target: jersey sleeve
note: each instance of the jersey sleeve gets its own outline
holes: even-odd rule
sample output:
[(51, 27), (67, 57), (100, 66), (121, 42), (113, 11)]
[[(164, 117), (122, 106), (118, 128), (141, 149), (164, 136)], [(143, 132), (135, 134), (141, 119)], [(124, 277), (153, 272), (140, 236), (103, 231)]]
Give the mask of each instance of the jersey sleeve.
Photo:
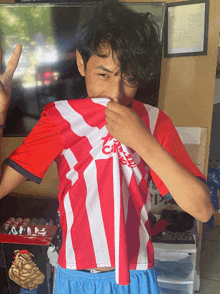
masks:
[(46, 111), (43, 111), (39, 120), (28, 136), (24, 140), (22, 145), (13, 151), (9, 157), (5, 159), (4, 163), (10, 166), (21, 174), (29, 180), (34, 182), (40, 184), (44, 175), (52, 163), (56, 158), (62, 151), (63, 147), (60, 135), (60, 127), (49, 116)]
[[(170, 155), (189, 172), (201, 180), (206, 183), (206, 178), (201, 172), (196, 165), (191, 159), (186, 149), (179, 136), (177, 131), (170, 118), (164, 113), (160, 109), (160, 111), (155, 127), (153, 135)], [(176, 203), (169, 192), (169, 191), (165, 185), (162, 181), (152, 169), (150, 169), (151, 176), (157, 188), (162, 196), (164, 197), (165, 201), (170, 202), (175, 205)]]

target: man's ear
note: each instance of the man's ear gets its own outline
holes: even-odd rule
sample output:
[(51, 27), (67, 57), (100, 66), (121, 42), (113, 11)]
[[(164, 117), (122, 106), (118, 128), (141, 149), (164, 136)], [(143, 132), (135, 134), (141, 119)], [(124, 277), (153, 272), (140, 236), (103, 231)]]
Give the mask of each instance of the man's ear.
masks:
[(85, 78), (85, 71), (84, 62), (82, 57), (79, 51), (77, 49), (76, 51), (76, 59), (78, 70), (82, 77), (83, 75)]

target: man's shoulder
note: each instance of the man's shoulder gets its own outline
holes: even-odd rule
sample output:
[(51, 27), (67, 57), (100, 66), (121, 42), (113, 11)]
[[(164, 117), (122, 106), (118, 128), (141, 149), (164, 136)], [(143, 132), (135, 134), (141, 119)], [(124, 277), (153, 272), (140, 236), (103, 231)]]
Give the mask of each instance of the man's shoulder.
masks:
[(59, 101), (52, 102), (48, 104), (43, 108), (43, 112), (50, 111), (54, 111), (58, 105), (64, 105), (70, 101), (72, 100), (61, 100)]
[(169, 116), (159, 108), (146, 103), (135, 100), (134, 99), (134, 104), (135, 112), (137, 109), (137, 113), (143, 113), (143, 110), (147, 114), (150, 120), (155, 120), (159, 119), (161, 121), (166, 121), (170, 120)]
[(48, 104), (43, 108), (42, 115), (56, 116), (57, 111), (62, 110), (66, 112), (64, 113), (68, 113), (68, 109), (70, 111), (72, 103), (73, 105), (75, 100), (60, 100), (58, 101), (52, 102)]

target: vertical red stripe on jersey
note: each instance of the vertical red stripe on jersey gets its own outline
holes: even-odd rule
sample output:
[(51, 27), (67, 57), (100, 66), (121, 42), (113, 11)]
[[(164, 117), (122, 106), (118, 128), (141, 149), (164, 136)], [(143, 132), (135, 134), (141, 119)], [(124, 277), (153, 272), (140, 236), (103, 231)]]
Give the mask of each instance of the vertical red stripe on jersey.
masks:
[[(122, 190), (121, 188), (120, 195), (120, 210), (119, 239), (119, 284), (122, 285), (128, 285), (130, 282), (129, 261), (128, 254), (128, 249), (127, 236), (124, 211), (124, 206), (122, 194)], [(120, 173), (120, 183), (122, 183), (122, 173)]]
[[(139, 229), (140, 225), (141, 211), (144, 203), (146, 203), (147, 195), (147, 193), (141, 193), (141, 189), (139, 187), (139, 190), (133, 173), (132, 175), (129, 186), (129, 190), (132, 197), (129, 197), (128, 210), (128, 215), (126, 224), (127, 236), (127, 244), (129, 244), (128, 249), (129, 262), (136, 265), (137, 263), (138, 255), (140, 246)], [(140, 182), (139, 186), (142, 183)]]
[(136, 100), (133, 100), (132, 110), (134, 110), (144, 122), (146, 126), (148, 129), (149, 131), (150, 129), (149, 116), (147, 111), (145, 107), (144, 108), (143, 103)]
[(66, 175), (70, 170), (69, 164), (68, 163), (64, 155), (60, 155), (56, 160), (58, 172), (59, 182), (58, 188), (60, 192), (59, 192), (58, 196), (59, 202), (61, 202), (65, 196), (67, 192), (71, 189), (72, 183), (73, 182), (69, 179), (67, 179)]
[(149, 239), (147, 243), (147, 247), (148, 261), (148, 269), (149, 269), (153, 268), (154, 264), (154, 251), (152, 243), (150, 238), (151, 234), (150, 229), (151, 229), (150, 227), (150, 223), (149, 218), (145, 224), (145, 226), (149, 234)]
[[(102, 105), (95, 103), (90, 99), (92, 98), (86, 98), (88, 99), (83, 99), (84, 103), (83, 104), (81, 100), (69, 100), (68, 102), (71, 107), (76, 111), (82, 115), (84, 120), (89, 126), (94, 127), (101, 129), (106, 123), (106, 122), (104, 119), (106, 115), (105, 114), (105, 107)], [(97, 113), (98, 114), (98, 118), (96, 115), (93, 114)]]
[(146, 203), (148, 195), (148, 187), (149, 181), (148, 176), (145, 180), (145, 176), (150, 173), (148, 172), (147, 172), (143, 166), (143, 164), (140, 160), (140, 162), (137, 166), (142, 175), (141, 181), (139, 183), (138, 188), (140, 189), (139, 192), (141, 195), (141, 199), (139, 201), (143, 203)]
[[(112, 172), (113, 170), (113, 159), (112, 157), (108, 159), (104, 159), (96, 160), (97, 173), (97, 177), (98, 181), (97, 180), (99, 198), (100, 200), (100, 204), (103, 220), (106, 237), (108, 246), (109, 253), (112, 267), (115, 267), (115, 262), (114, 239), (115, 234), (114, 227), (114, 215), (113, 213), (114, 209), (113, 176)], [(108, 177), (105, 176), (108, 175)]]
[[(71, 205), (72, 205), (73, 214), (78, 216), (74, 218), (74, 222), (71, 230), (72, 242), (75, 253), (76, 265), (77, 269), (81, 269), (97, 267), (97, 265), (95, 256), (91, 234), (86, 205), (87, 190), (85, 180), (84, 181), (83, 173), (79, 173), (79, 180), (74, 185), (71, 191), (69, 192), (70, 196)], [(81, 263), (83, 259), (83, 264)]]
[(65, 250), (66, 246), (66, 240), (67, 228), (67, 224), (65, 212), (64, 203), (63, 201), (59, 201), (60, 218), (60, 222), (62, 229), (62, 244), (58, 257), (58, 263), (62, 268), (66, 268), (66, 254)]

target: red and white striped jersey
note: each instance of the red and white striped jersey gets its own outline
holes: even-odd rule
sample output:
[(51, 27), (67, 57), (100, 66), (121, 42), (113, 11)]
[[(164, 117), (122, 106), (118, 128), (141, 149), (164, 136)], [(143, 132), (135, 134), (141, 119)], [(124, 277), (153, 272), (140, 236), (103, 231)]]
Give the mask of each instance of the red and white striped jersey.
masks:
[[(54, 159), (57, 163), (59, 178), (59, 195), (60, 221), (63, 233), (63, 242), (59, 254), (58, 262), (61, 267), (69, 269), (84, 269), (100, 267), (115, 267), (116, 281), (118, 285), (126, 285), (130, 283), (129, 269), (138, 270), (145, 270), (154, 267), (154, 255), (153, 248), (150, 238), (150, 224), (148, 216), (151, 206), (151, 198), (148, 188), (149, 181), (153, 179), (162, 196), (166, 195), (169, 191), (160, 179), (134, 150), (125, 146), (111, 136), (107, 131), (105, 117), (105, 109), (109, 99), (105, 98), (89, 98), (81, 100), (72, 100), (60, 101), (48, 104), (43, 110), (40, 120), (29, 135), (24, 141), (22, 146), (16, 149), (5, 162), (31, 180), (39, 183)], [(184, 167), (190, 172), (196, 176), (206, 179), (192, 161), (185, 149), (172, 122), (168, 116), (157, 108), (134, 100), (132, 108), (141, 118), (148, 129), (168, 152)]]

